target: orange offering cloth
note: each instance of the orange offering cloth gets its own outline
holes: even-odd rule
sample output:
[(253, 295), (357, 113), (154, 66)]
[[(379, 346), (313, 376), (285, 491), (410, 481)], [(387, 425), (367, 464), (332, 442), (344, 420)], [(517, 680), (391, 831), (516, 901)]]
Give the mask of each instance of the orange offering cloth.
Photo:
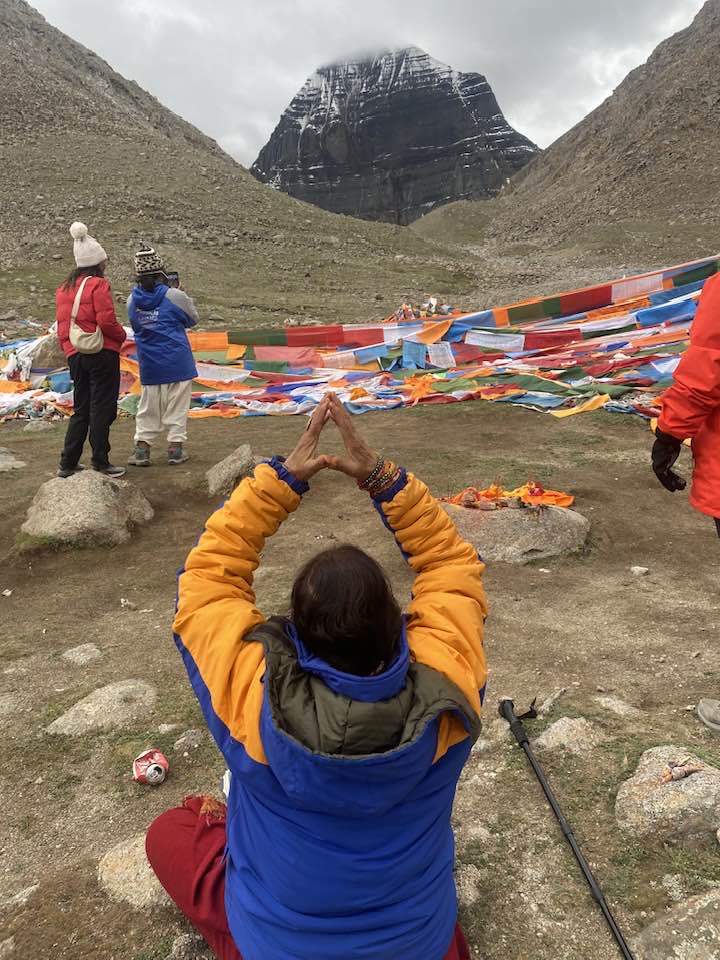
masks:
[(441, 498), (445, 502), (473, 509), (482, 502), (505, 506), (507, 501), (520, 500), (528, 506), (553, 506), (567, 508), (573, 505), (575, 497), (563, 492), (547, 490), (538, 483), (530, 481), (524, 485), (512, 491), (505, 490), (498, 484), (494, 484), (482, 491), (470, 486), (453, 497)]

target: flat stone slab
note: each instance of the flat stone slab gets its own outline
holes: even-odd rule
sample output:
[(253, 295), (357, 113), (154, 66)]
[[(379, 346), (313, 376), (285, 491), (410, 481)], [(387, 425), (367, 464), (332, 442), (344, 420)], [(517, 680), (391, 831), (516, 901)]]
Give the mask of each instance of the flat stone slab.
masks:
[(688, 758), (690, 763), (701, 765), (702, 761), (680, 746), (669, 745), (654, 748), (645, 752), (641, 757), (635, 774), (621, 785), (617, 795), (615, 810), (618, 823), (622, 830), (639, 838), (650, 837), (667, 840), (683, 836), (715, 833), (720, 825), (720, 769), (704, 763), (704, 769), (679, 780), (663, 784), (662, 775), (668, 764)]
[(555, 507), (547, 507), (539, 509), (501, 509), (490, 511), (471, 509), (444, 503), (445, 509), (457, 527), (462, 537), (474, 546), (482, 558), (489, 561), (521, 564), (579, 551), (586, 545), (591, 524), (585, 517), (573, 510)]
[(0, 448), (0, 473), (5, 472), (9, 472), (16, 469), (21, 469), (25, 467), (26, 463), (18, 459), (11, 451), (6, 448)]
[(61, 655), (63, 659), (77, 666), (83, 666), (92, 661), (101, 658), (103, 654), (95, 644), (87, 643), (67, 650)]
[(550, 750), (563, 749), (577, 755), (585, 754), (602, 741), (603, 737), (595, 727), (587, 720), (583, 718), (570, 718), (564, 717), (552, 724), (539, 736), (533, 742), (533, 747)]
[(240, 446), (224, 459), (216, 464), (206, 472), (206, 480), (208, 495), (213, 498), (228, 497), (239, 483), (253, 472), (258, 461), (254, 456), (250, 446), (245, 444)]
[(642, 711), (637, 708), (618, 698), (611, 696), (597, 696), (593, 700), (606, 711), (624, 719), (640, 719), (643, 715)]
[(23, 428), (23, 432), (30, 433), (52, 432), (55, 428), (54, 422), (42, 419), (36, 419), (28, 422)]
[(145, 834), (141, 833), (116, 845), (100, 860), (98, 867), (98, 882), (111, 899), (117, 902), (124, 902), (137, 909), (146, 909), (163, 905), (170, 902), (169, 898), (149, 865), (145, 851)]
[(78, 736), (93, 731), (105, 731), (131, 723), (145, 716), (154, 708), (157, 697), (156, 688), (142, 680), (131, 679), (118, 682), (99, 688), (75, 704), (46, 728), (47, 733), (74, 736)]
[(720, 890), (715, 889), (707, 893), (683, 902), (654, 921), (633, 940), (632, 947), (637, 960), (720, 960)]
[(23, 534), (32, 539), (29, 546), (55, 544), (61, 546), (116, 545), (130, 540), (132, 526), (148, 522), (154, 515), (152, 507), (140, 491), (128, 482), (113, 480), (92, 470), (86, 470), (67, 479), (56, 478), (45, 483), (40, 487), (28, 511), (27, 518), (21, 529)]

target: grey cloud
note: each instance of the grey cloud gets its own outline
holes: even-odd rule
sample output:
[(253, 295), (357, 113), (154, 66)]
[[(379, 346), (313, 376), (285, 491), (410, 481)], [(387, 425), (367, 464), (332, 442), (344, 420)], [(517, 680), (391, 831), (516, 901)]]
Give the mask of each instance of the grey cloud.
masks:
[(689, 24), (704, 0), (604, 0), (458, 0), (324, 0), (205, 0), (104, 0), (36, 0), (36, 6), (48, 20), (102, 56), (118, 71), (141, 84), (172, 109), (216, 139), (247, 166), (252, 162), (292, 96), (317, 66), (359, 52), (413, 43), (459, 70), (486, 73), (508, 118), (518, 129), (545, 147), (606, 98), (629, 70), (643, 62), (661, 39)]

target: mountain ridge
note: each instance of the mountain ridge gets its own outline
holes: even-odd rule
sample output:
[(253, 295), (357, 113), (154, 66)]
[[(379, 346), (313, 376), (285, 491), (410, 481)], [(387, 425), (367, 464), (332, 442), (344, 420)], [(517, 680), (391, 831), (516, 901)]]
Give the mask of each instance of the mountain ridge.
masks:
[(718, 113), (720, 109), (720, 75), (716, 69), (720, 49), (720, 0), (708, 0), (689, 26), (661, 42), (646, 62), (630, 72), (610, 97), (517, 174), (499, 201), (490, 235), (522, 240), (541, 233), (563, 240), (599, 222), (614, 224), (640, 219), (661, 223), (663, 218), (681, 224), (716, 222), (717, 216), (713, 211), (720, 200), (720, 155)]
[(284, 321), (288, 316), (309, 319), (367, 319), (388, 314), (411, 291), (438, 293), (447, 298), (471, 287), (473, 266), (394, 227), (348, 220), (265, 188), (214, 142), (78, 43), (51, 25), (24, 0), (0, 0), (0, 269), (0, 311), (52, 320), (54, 288), (72, 266), (69, 223), (82, 218), (111, 255), (110, 277), (119, 293), (131, 284), (132, 253), (141, 239), (155, 243), (197, 300), (204, 317), (214, 317), (225, 326)]

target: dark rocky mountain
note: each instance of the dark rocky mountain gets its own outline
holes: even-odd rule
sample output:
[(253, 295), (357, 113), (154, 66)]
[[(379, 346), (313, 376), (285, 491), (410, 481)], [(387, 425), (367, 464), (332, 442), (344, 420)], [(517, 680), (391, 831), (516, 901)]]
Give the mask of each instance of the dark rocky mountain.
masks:
[(470, 284), (465, 264), (395, 227), (347, 220), (265, 188), (211, 140), (84, 47), (52, 26), (24, 0), (0, 0), (0, 311), (52, 320), (54, 309), (53, 289), (72, 266), (69, 223), (81, 218), (111, 255), (110, 278), (118, 292), (128, 291), (133, 251), (141, 239), (155, 243), (183, 276), (185, 285), (198, 301), (204, 317), (217, 316), (219, 324), (281, 322), (288, 317), (361, 319), (386, 314), (411, 291), (456, 295)]
[(250, 170), (262, 182), (328, 210), (367, 219), (407, 224), (437, 206), (455, 200), (495, 196), (509, 178), (535, 156), (539, 148), (509, 125), (486, 78), (478, 73), (459, 73), (413, 46), (374, 57), (322, 67), (306, 83), (287, 108), (270, 139)]

